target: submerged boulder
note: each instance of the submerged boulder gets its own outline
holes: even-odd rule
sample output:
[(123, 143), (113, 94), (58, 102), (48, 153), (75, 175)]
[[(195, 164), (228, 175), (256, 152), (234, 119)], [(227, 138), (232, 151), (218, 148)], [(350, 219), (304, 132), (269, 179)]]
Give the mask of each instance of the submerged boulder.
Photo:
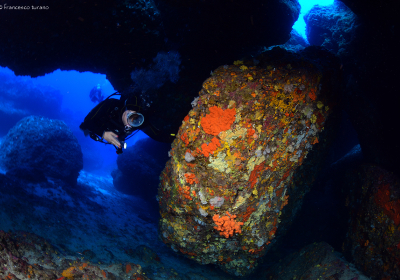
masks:
[[(213, 72), (211, 77), (205, 81), (198, 97), (192, 102), (193, 108), (185, 118), (175, 140), (172, 145), (171, 158), (162, 172), (158, 198), (161, 210), (160, 231), (162, 240), (173, 249), (202, 264), (216, 264), (229, 273), (239, 276), (249, 274), (257, 265), (257, 259), (266, 253), (275, 242), (275, 237), (286, 230), (300, 206), (304, 195), (309, 189), (320, 167), (330, 139), (331, 126), (325, 128), (337, 104), (335, 85), (339, 83), (332, 74), (339, 66), (331, 54), (315, 48), (301, 52), (298, 57), (282, 50), (275, 50), (260, 57), (256, 67), (252, 62), (235, 61), (234, 65), (221, 66)], [(304, 59), (311, 53), (327, 63), (329, 71), (325, 72), (320, 62), (318, 66)]]
[(306, 246), (300, 250), (287, 256), (274, 266), (261, 273), (263, 277), (258, 279), (272, 279), (276, 280), (295, 279), (325, 279), (346, 280), (350, 279), (365, 280), (371, 280), (354, 267), (354, 265), (345, 260), (342, 255), (334, 250), (334, 248), (325, 242), (314, 243)]
[(351, 57), (352, 51), (350, 45), (355, 38), (356, 30), (359, 25), (359, 21), (357, 17), (346, 5), (339, 1), (335, 1), (332, 5), (326, 6), (315, 5), (304, 17), (306, 24), (306, 32), (307, 38), (310, 44), (324, 47), (330, 51), (336, 54), (343, 59)]
[(45, 176), (43, 171), (41, 169), (33, 167), (28, 167), (22, 166), (20, 167), (16, 167), (8, 170), (6, 173), (7, 176), (17, 178), (28, 182), (35, 183), (46, 182), (47, 180)]
[(113, 182), (114, 185), (117, 190), (125, 194), (138, 196), (145, 199), (154, 199), (157, 193), (157, 189), (159, 182), (159, 175), (163, 169), (168, 159), (168, 151), (170, 148), (170, 144), (158, 142), (150, 138), (145, 138), (137, 141), (134, 145), (130, 147), (122, 154), (118, 156), (117, 162), (118, 168), (112, 172)]
[(61, 179), (69, 183), (76, 184), (79, 172), (83, 167), (83, 158), (81, 148), (76, 138), (70, 130), (68, 126), (62, 121), (49, 119), (37, 116), (29, 116), (18, 122), (8, 133), (3, 139), (0, 148), (0, 163), (8, 170), (19, 168), (23, 166), (26, 168), (33, 168), (41, 171), (47, 176)]

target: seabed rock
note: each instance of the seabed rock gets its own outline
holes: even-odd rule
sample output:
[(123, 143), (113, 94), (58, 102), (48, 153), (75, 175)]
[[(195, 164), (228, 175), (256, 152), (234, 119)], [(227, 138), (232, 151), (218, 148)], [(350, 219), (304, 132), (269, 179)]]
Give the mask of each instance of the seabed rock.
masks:
[(66, 182), (76, 185), (77, 180), (80, 171), (83, 167), (83, 158), (81, 148), (76, 138), (66, 124), (62, 121), (49, 119), (37, 116), (29, 116), (18, 122), (8, 133), (3, 139), (0, 148), (0, 160), (2, 165), (8, 170), (23, 167), (40, 169), (46, 176), (61, 179)]

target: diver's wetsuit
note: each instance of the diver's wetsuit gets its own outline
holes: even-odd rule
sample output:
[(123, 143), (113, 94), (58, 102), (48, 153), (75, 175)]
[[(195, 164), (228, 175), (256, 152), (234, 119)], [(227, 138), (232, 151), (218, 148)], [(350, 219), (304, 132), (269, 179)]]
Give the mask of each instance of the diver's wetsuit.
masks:
[[(118, 140), (122, 141), (133, 132), (139, 129), (153, 139), (161, 142), (172, 143), (174, 137), (169, 133), (158, 129), (151, 124), (149, 120), (150, 112), (143, 111), (141, 106), (139, 105), (138, 98), (135, 96), (125, 99), (121, 98), (121, 100), (111, 98), (109, 97), (93, 108), (85, 118), (83, 123), (79, 127), (84, 131), (89, 131), (92, 139), (100, 141), (105, 131), (111, 131), (118, 135)], [(130, 110), (138, 112), (144, 116), (144, 121), (142, 125), (138, 127), (134, 127), (128, 131), (126, 130), (122, 121), (122, 115), (126, 110)]]

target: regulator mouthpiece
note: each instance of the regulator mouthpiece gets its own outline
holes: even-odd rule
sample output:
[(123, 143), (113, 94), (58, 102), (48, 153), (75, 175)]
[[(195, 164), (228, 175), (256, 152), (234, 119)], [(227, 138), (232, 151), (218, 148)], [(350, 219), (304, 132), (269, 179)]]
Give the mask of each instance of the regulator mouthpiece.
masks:
[(135, 112), (130, 112), (127, 116), (127, 122), (130, 126), (135, 127), (137, 127), (141, 125), (144, 121), (144, 116), (142, 114)]

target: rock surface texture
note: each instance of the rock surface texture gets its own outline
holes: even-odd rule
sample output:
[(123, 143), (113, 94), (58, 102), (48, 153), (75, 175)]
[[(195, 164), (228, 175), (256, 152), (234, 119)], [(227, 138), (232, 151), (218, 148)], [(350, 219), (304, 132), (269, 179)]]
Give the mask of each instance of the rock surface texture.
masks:
[[(400, 166), (398, 162), (400, 155), (400, 149), (392, 147), (398, 146), (398, 141), (396, 137), (399, 120), (398, 107), (399, 102), (397, 86), (398, 68), (400, 61), (397, 41), (400, 36), (400, 30), (397, 26), (399, 7), (397, 0), (381, 1), (343, 0), (342, 2), (357, 16), (356, 22), (349, 11), (335, 15), (329, 12), (337, 8), (332, 9), (316, 7), (315, 11), (311, 10), (308, 20), (309, 27), (308, 40), (318, 45), (324, 45), (337, 54), (341, 59), (345, 88), (345, 108), (356, 131), (364, 156), (368, 161), (395, 173), (399, 178), (400, 174)], [(336, 8), (343, 6), (339, 1), (335, 1)], [(353, 30), (349, 29), (352, 25), (358, 27)]]
[(337, 252), (328, 244), (324, 242), (309, 244), (297, 252), (286, 257), (276, 266), (271, 269), (267, 270), (262, 279), (286, 280), (299, 278), (300, 279), (325, 279), (346, 280), (351, 279), (366, 280), (371, 279), (364, 275), (354, 267), (354, 265), (345, 260), (341, 254)]
[(347, 197), (347, 205), (350, 210), (350, 217), (349, 232), (347, 236), (346, 248), (347, 258), (353, 261), (358, 269), (362, 271), (373, 279), (396, 279), (400, 274), (400, 190), (399, 192), (400, 181), (398, 177), (380, 167), (368, 164), (364, 164), (348, 170), (344, 189), (350, 190)]
[(306, 33), (308, 41), (312, 45), (322, 46), (334, 53), (343, 58), (348, 57), (350, 53), (349, 49), (356, 33), (356, 29), (359, 24), (359, 21), (357, 17), (349, 8), (339, 1), (336, 1), (333, 5), (327, 6), (323, 6), (315, 5), (304, 17), (306, 24)]
[[(282, 43), (287, 39), (293, 24), (297, 19), (300, 11), (300, 4), (294, 0), (279, 1), (271, 0), (267, 2), (258, 0), (242, 1), (215, 1), (147, 0), (129, 1), (122, 0), (87, 2), (75, 1), (50, 3), (39, 0), (33, 4), (28, 2), (29, 7), (43, 7), (34, 11), (33, 8), (4, 13), (0, 20), (1, 25), (13, 26), (16, 28), (0, 30), (0, 39), (3, 51), (0, 55), (0, 65), (9, 67), (18, 75), (39, 76), (58, 69), (106, 73), (108, 79), (117, 90), (122, 91), (131, 84), (130, 73), (136, 68), (145, 66), (144, 61), (153, 59), (160, 50), (168, 50), (173, 46), (178, 46), (185, 59), (189, 58), (196, 69), (209, 69), (208, 62), (222, 63), (223, 57), (240, 54), (245, 49), (252, 48), (256, 45), (261, 46)], [(198, 56), (198, 49), (202, 50), (202, 55)]]
[(157, 193), (157, 187), (159, 183), (159, 175), (163, 169), (168, 159), (168, 151), (170, 148), (170, 144), (158, 142), (150, 138), (146, 138), (137, 141), (134, 146), (129, 147), (125, 152), (118, 156), (117, 160), (118, 170), (112, 171), (113, 183), (117, 190), (123, 193), (142, 197), (142, 198), (154, 200)]
[[(292, 63), (286, 62), (283, 56), (279, 58), (280, 63), (274, 64), (266, 53), (258, 67), (244, 61), (235, 61), (234, 65), (221, 66), (213, 72), (211, 77), (205, 81), (198, 97), (192, 102), (193, 108), (185, 118), (170, 152), (172, 157), (164, 169), (158, 198), (161, 209), (160, 234), (163, 241), (173, 249), (202, 264), (214, 263), (230, 274), (241, 276), (248, 274), (257, 266), (257, 259), (268, 251), (281, 227), (286, 227), (300, 206), (302, 197), (313, 179), (311, 173), (302, 173), (301, 169), (318, 170), (318, 160), (325, 146), (323, 132), (328, 118), (335, 109), (334, 94), (322, 72), (309, 62), (292, 57)], [(274, 51), (277, 56), (286, 52)], [(313, 161), (313, 165), (303, 163)]]
[(8, 133), (4, 138), (0, 147), (0, 162), (8, 170), (25, 166), (29, 168), (36, 168), (40, 170), (47, 176), (61, 179), (72, 184), (76, 184), (79, 172), (83, 167), (83, 158), (81, 148), (77, 140), (68, 127), (63, 121), (49, 119), (37, 116), (29, 116), (18, 122)]
[[(43, 238), (31, 233), (23, 232), (7, 233), (2, 230), (0, 232), (0, 264), (5, 268), (0, 271), (0, 279), (93, 279), (104, 279), (108, 278), (113, 279), (135, 279), (150, 280), (143, 272), (140, 265), (133, 263), (116, 264), (104, 266), (92, 264), (90, 261), (84, 261), (82, 256), (80, 262), (70, 256), (60, 255), (59, 249), (55, 247)], [(30, 264), (35, 261), (34, 265)]]

